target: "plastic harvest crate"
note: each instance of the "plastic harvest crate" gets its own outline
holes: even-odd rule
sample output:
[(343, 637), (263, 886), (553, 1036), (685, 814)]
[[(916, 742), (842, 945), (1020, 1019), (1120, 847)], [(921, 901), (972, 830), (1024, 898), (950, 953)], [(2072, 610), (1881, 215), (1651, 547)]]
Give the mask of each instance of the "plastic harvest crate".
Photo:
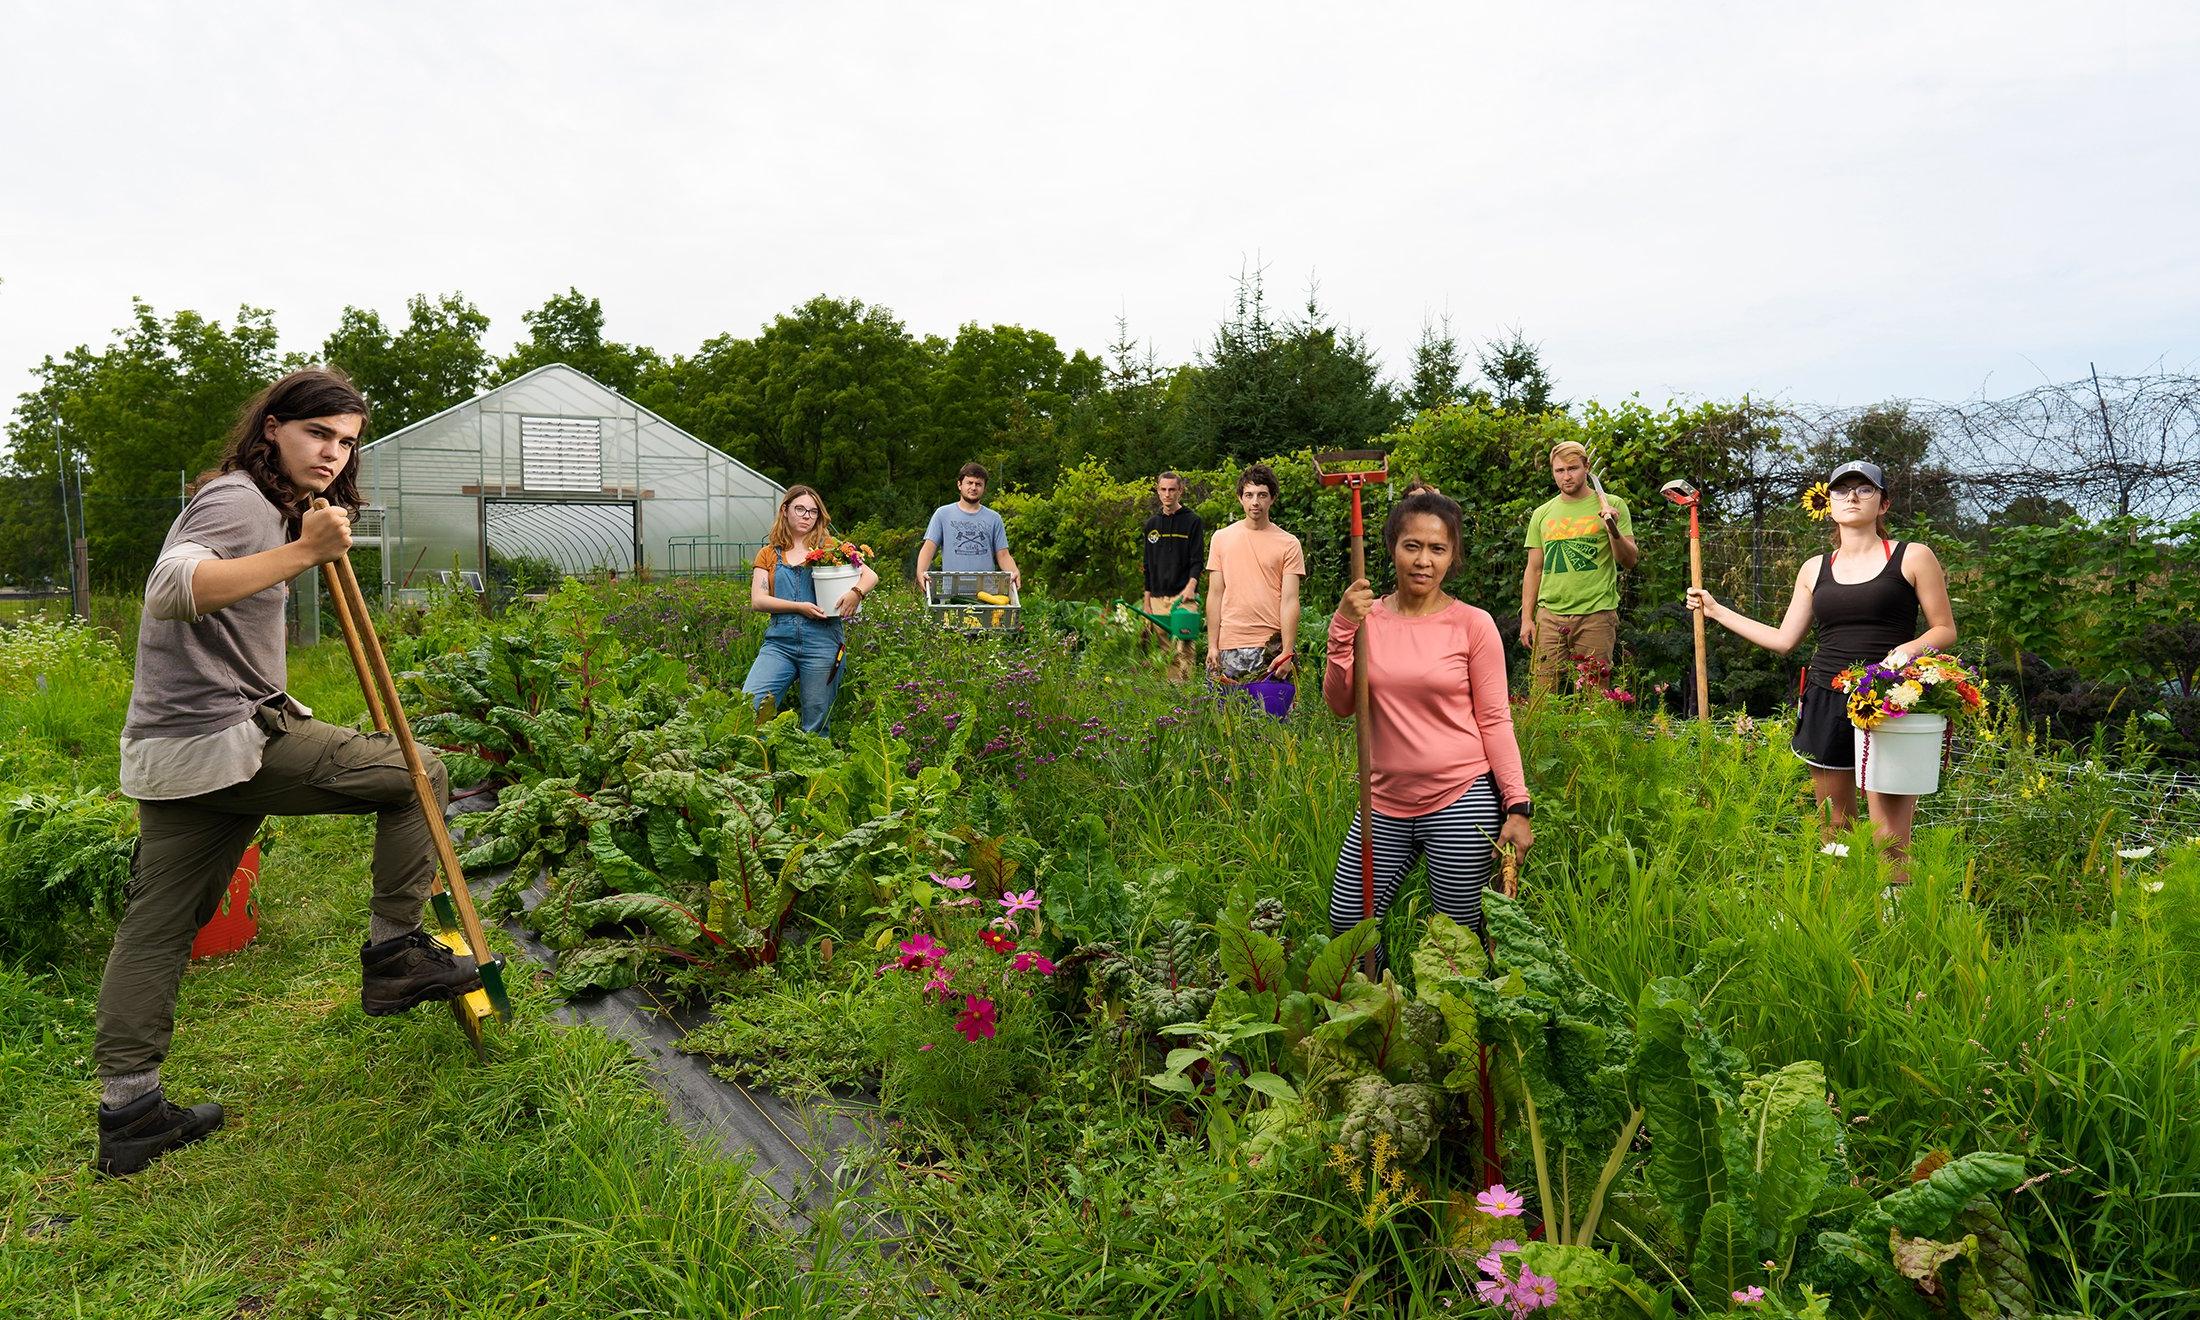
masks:
[[(959, 633), (983, 633), (1020, 630), (1021, 597), (1005, 571), (934, 571), (929, 573), (925, 585), (926, 605), (932, 617), (946, 630)], [(975, 599), (978, 591), (1009, 597), (1010, 605), (990, 605)]]

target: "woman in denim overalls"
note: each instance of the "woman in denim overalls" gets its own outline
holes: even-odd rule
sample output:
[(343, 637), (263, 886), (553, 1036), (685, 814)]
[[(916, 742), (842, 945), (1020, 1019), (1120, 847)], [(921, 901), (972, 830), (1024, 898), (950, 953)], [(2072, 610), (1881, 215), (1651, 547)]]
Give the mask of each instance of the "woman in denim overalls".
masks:
[(840, 651), (845, 620), (855, 614), (863, 598), (878, 584), (876, 572), (863, 565), (857, 583), (829, 607), (817, 602), (809, 559), (814, 549), (831, 543), (825, 528), (830, 522), (821, 495), (808, 485), (795, 485), (784, 493), (765, 546), (760, 550), (752, 577), (750, 607), (772, 616), (760, 648), (742, 688), (760, 705), (766, 697), (781, 704), (790, 685), (800, 684), (801, 727), (809, 733), (824, 734), (837, 685), (835, 659)]

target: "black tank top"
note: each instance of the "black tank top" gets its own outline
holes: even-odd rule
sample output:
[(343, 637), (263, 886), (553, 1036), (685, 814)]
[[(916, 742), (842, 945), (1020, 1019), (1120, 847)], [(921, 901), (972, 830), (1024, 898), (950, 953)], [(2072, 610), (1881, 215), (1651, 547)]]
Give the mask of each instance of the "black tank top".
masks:
[(1812, 613), (1818, 642), (1808, 670), (1811, 684), (1826, 687), (1842, 670), (1858, 662), (1876, 660), (1918, 636), (1919, 600), (1915, 589), (1900, 571), (1908, 543), (1896, 542), (1879, 575), (1858, 584), (1842, 584), (1832, 576), (1833, 553), (1823, 555), (1812, 597)]

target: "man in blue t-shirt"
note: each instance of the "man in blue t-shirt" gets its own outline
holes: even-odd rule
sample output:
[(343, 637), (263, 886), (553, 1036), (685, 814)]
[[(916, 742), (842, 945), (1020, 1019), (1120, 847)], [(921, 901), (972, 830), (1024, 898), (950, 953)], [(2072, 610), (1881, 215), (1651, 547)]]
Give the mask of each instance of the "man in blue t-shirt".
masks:
[(988, 472), (980, 463), (966, 463), (959, 473), (959, 501), (939, 507), (931, 517), (916, 563), (916, 577), (920, 587), (926, 580), (936, 554), (940, 557), (939, 569), (948, 572), (1006, 572), (1013, 586), (1020, 589), (1020, 571), (1007, 547), (1005, 524), (997, 512), (981, 504), (988, 482)]

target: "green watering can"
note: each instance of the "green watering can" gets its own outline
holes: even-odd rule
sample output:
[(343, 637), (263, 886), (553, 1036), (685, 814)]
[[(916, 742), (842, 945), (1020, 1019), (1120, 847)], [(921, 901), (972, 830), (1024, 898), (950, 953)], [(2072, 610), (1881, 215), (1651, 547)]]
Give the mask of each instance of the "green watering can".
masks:
[(1146, 619), (1172, 639), (1179, 641), (1195, 641), (1202, 635), (1204, 615), (1196, 606), (1188, 606), (1179, 600), (1166, 615), (1153, 614), (1119, 599), (1114, 604), (1128, 609)]

